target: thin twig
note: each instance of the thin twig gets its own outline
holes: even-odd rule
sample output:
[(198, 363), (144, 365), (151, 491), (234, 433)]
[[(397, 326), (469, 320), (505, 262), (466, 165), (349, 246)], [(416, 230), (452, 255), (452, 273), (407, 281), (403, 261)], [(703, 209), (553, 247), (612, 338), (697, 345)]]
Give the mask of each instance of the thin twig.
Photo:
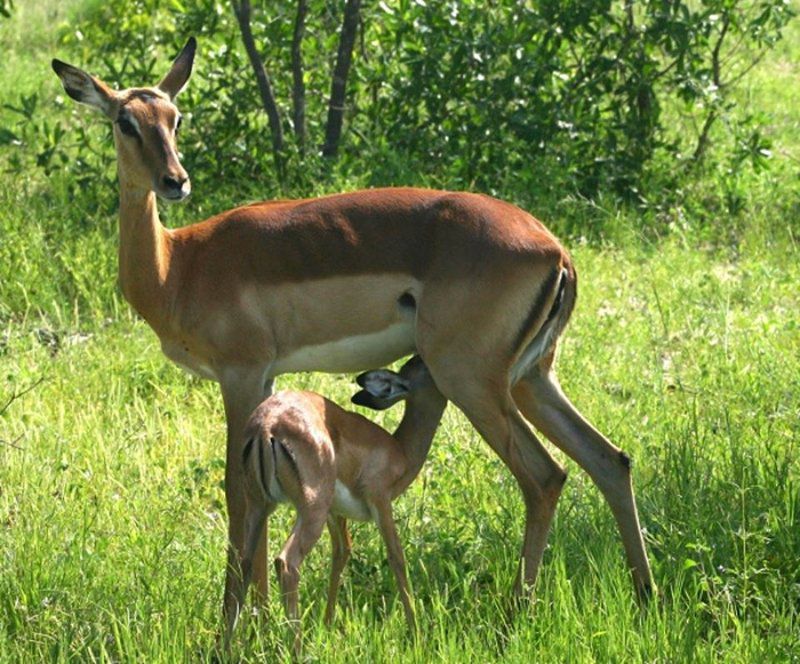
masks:
[(731, 86), (739, 82), (743, 78), (755, 67), (762, 61), (766, 54), (766, 50), (754, 56), (752, 61), (747, 64), (741, 71), (727, 81), (726, 86)]
[(0, 415), (3, 415), (13, 402), (17, 400), (34, 389), (44, 381), (44, 376), (42, 376), (29, 386), (18, 391), (14, 390), (9, 398), (6, 402), (0, 409)]
[(7, 441), (0, 439), (0, 444), (8, 446), (21, 451), (25, 451), (23, 447), (17, 444), (23, 437), (23, 434), (21, 434), (12, 441)]

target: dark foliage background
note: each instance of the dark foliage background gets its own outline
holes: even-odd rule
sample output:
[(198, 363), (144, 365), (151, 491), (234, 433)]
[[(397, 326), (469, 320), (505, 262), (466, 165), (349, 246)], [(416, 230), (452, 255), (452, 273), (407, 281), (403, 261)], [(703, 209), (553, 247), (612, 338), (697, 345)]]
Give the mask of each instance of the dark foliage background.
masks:
[[(731, 0), (559, 1), (401, 0), (397, 2), (365, 2), (361, 7), (353, 64), (347, 83), (344, 132), (337, 158), (321, 158), (332, 72), (339, 42), (344, 2), (309, 0), (302, 48), (308, 150), (300, 150), (293, 125), (291, 52), (297, 3), (287, 0), (254, 3), (251, 22), (255, 41), (271, 79), (286, 140), (277, 154), (231, 4), (214, 0), (111, 0), (97, 4), (79, 26), (63, 30), (63, 46), (79, 64), (117, 87), (155, 83), (190, 34), (201, 42), (194, 80), (179, 102), (188, 119), (181, 146), (197, 190), (214, 190), (220, 182), (233, 183), (240, 196), (306, 195), (349, 182), (359, 186), (418, 184), (498, 193), (561, 223), (563, 232), (591, 233), (600, 230), (587, 225), (586, 209), (607, 196), (641, 210), (643, 229), (659, 233), (688, 205), (696, 222), (741, 212), (740, 171), (767, 168), (771, 152), (761, 116), (736, 112), (735, 87), (781, 35), (794, 10), (783, 0), (736, 2)], [(110, 155), (90, 123), (64, 129), (73, 119), (36, 121), (37, 105), (51, 102), (34, 93), (12, 106), (15, 122), (0, 129), (0, 143), (11, 147), (11, 168), (68, 169), (70, 186), (84, 188), (99, 177), (112, 178)], [(698, 172), (721, 169), (712, 191), (697, 188)], [(114, 206), (113, 187), (91, 188), (99, 196), (101, 205)]]

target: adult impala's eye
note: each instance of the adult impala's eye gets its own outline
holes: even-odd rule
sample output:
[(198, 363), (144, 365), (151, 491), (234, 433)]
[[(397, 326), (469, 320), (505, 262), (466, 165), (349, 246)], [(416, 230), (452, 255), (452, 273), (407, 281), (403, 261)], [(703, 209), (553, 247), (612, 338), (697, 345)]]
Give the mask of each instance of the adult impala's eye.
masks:
[(177, 134), (182, 124), (182, 116), (179, 116), (175, 127), (175, 134)]
[(132, 122), (125, 118), (121, 117), (117, 121), (117, 125), (122, 133), (129, 136), (136, 137), (138, 136), (138, 132)]

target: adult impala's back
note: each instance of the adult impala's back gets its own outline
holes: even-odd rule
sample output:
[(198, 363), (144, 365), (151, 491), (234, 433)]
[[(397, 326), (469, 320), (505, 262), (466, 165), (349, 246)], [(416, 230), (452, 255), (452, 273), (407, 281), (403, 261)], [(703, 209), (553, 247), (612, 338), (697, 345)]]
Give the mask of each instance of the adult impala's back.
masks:
[[(191, 38), (159, 86), (115, 91), (83, 71), (54, 59), (53, 66), (70, 97), (100, 109), (114, 123), (120, 186), (120, 284), (127, 299), (157, 332), (165, 354), (178, 363), (221, 384), (227, 419), (226, 495), (230, 524), (228, 588), (237, 572), (243, 540), (244, 501), (240, 460), (243, 427), (252, 409), (270, 392), (274, 375), (302, 370), (355, 371), (382, 366), (413, 351), (420, 353), (442, 393), (460, 407), (517, 478), (527, 508), (519, 589), (535, 580), (554, 510), (566, 475), (529, 429), (526, 418), (589, 472), (604, 494), (618, 522), (638, 594), (649, 592), (651, 579), (633, 495), (628, 458), (586, 422), (561, 392), (552, 369), (556, 343), (573, 309), (577, 278), (568, 254), (540, 222), (513, 205), (482, 195), (407, 188), (371, 190), (307, 200), (265, 202), (234, 209), (195, 225), (168, 230), (159, 221), (155, 196), (177, 201), (189, 194), (189, 178), (179, 162), (175, 140), (181, 117), (173, 101), (191, 74), (196, 42)], [(264, 540), (253, 571), (258, 589), (266, 593)], [(231, 591), (226, 592), (226, 610), (233, 608)]]

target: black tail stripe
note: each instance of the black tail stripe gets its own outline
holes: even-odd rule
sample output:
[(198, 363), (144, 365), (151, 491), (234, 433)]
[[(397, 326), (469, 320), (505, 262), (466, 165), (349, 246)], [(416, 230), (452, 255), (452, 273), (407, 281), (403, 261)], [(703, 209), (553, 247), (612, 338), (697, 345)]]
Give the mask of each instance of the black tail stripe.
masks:
[(547, 323), (554, 319), (560, 311), (563, 300), (568, 278), (568, 274), (566, 269), (562, 268), (561, 273), (562, 277), (559, 284), (559, 289), (549, 313), (545, 322)]
[[(542, 316), (544, 308), (550, 295), (555, 287), (562, 271), (561, 267), (555, 266), (543, 284), (530, 310), (517, 335), (514, 347), (514, 351), (519, 350), (528, 339), (532, 327)], [(559, 292), (562, 293), (564, 284), (566, 280), (562, 278), (562, 287)], [(554, 314), (553, 311), (554, 305), (549, 314), (547, 320)], [(556, 300), (558, 303), (558, 296)]]
[(279, 445), (284, 455), (287, 459), (295, 474), (301, 482), (301, 478), (298, 465), (295, 457), (291, 449), (287, 447), (285, 443), (279, 439), (273, 439), (273, 449), (278, 445)]
[(265, 480), (264, 473), (264, 467), (263, 448), (264, 444), (262, 439), (259, 439), (258, 450), (259, 463), (258, 464), (259, 480), (261, 484), (264, 491), (265, 495), (269, 496), (270, 494), (268, 486)]
[(243, 465), (246, 465), (250, 456), (254, 442), (254, 439), (250, 438), (246, 443), (243, 449), (242, 461)]

